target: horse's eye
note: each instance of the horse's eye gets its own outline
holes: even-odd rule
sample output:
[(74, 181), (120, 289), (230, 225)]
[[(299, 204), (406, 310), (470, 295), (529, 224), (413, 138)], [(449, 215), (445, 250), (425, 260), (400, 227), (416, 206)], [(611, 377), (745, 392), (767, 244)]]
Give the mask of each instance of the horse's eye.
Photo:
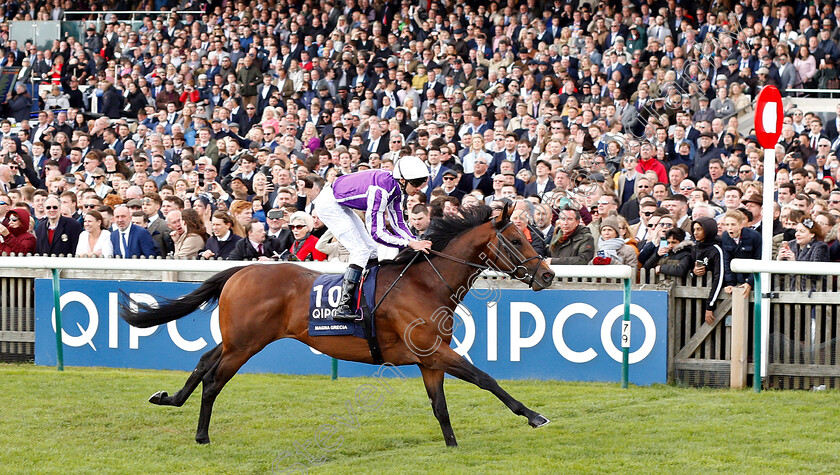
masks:
[(519, 239), (514, 239), (510, 242), (514, 245), (519, 245), (521, 244), (521, 240)]

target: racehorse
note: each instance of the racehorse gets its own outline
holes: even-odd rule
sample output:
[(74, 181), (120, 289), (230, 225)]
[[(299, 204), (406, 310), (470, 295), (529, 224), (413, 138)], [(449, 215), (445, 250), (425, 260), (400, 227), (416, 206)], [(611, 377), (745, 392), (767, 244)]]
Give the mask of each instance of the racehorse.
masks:
[[(482, 206), (463, 212), (461, 217), (434, 218), (426, 235), (433, 243), (430, 255), (407, 250), (380, 267), (375, 294), (379, 305), (375, 315), (376, 333), (384, 361), (395, 366), (415, 364), (419, 366), (434, 415), (438, 420), (447, 446), (457, 446), (444, 395), (444, 372), (494, 393), (513, 413), (525, 417), (534, 429), (550, 421), (512, 397), (490, 376), (456, 353), (450, 346), (454, 309), (483, 269), (495, 269), (526, 283), (536, 292), (552, 285), (555, 274), (536, 253), (526, 238), (510, 221), (511, 210), (507, 205), (498, 217), (492, 219), (490, 207)], [(222, 342), (203, 355), (182, 389), (172, 396), (161, 390), (150, 397), (151, 404), (181, 406), (201, 382), (203, 386), (196, 441), (203, 444), (209, 443), (208, 429), (214, 401), (224, 386), (249, 359), (270, 343), (281, 338), (294, 338), (325, 354), (340, 359), (374, 364), (366, 339), (349, 336), (309, 336), (308, 315), (310, 292), (319, 273), (290, 263), (235, 267), (216, 274), (191, 293), (174, 300), (164, 300), (159, 307), (135, 303), (123, 295), (120, 314), (131, 326), (146, 327), (163, 324), (187, 315), (206, 302), (218, 301)]]

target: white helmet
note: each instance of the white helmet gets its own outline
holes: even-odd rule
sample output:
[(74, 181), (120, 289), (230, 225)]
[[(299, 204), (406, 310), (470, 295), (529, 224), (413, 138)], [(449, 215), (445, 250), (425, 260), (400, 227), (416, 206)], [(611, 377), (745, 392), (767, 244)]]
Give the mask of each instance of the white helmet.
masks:
[(403, 179), (411, 181), (412, 180), (425, 179), (429, 177), (429, 170), (422, 160), (414, 156), (403, 156), (396, 162), (392, 173), (395, 179)]

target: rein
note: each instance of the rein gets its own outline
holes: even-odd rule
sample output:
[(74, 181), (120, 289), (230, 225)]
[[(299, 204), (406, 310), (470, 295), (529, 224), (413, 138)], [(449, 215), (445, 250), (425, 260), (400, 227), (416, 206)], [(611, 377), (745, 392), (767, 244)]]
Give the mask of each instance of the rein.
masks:
[[(481, 264), (465, 260), (452, 255), (429, 249), (429, 254), (417, 251), (395, 280), (376, 304), (373, 310), (375, 312), (390, 292), (401, 279), (409, 268), (421, 254), (430, 265), (435, 273), (448, 289), (451, 294), (455, 295), (456, 291), (452, 288), (433, 263), (428, 254), (446, 259), (456, 263), (481, 270), (497, 270), (523, 282), (530, 277), (528, 283), (529, 287), (533, 286), (536, 276), (536, 272), (531, 273), (524, 265), (535, 259), (540, 259), (539, 255), (526, 259), (516, 258), (519, 262), (514, 265), (512, 270), (506, 271), (499, 270), (498, 263), (499, 253), (497, 252), (494, 260), (491, 265)], [(495, 232), (499, 242), (507, 255), (509, 262), (513, 263), (513, 258), (519, 254), (502, 234), (513, 223), (509, 222), (503, 227)], [(521, 277), (516, 277), (516, 275), (521, 269), (524, 273)]]

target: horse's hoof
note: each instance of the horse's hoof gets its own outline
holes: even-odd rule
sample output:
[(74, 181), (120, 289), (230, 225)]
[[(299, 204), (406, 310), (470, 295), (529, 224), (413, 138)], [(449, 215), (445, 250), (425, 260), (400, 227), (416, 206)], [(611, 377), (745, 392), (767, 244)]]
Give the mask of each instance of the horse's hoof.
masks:
[(149, 398), (149, 402), (153, 404), (159, 405), (163, 405), (163, 399), (168, 397), (168, 393), (165, 391), (158, 391)]
[(195, 439), (198, 444), (205, 445), (210, 443), (210, 441), (209, 437), (198, 437), (197, 435), (196, 439)]
[(551, 421), (545, 417), (541, 415), (537, 414), (533, 419), (529, 421), (529, 424), (534, 428), (538, 428), (542, 426), (546, 425)]

